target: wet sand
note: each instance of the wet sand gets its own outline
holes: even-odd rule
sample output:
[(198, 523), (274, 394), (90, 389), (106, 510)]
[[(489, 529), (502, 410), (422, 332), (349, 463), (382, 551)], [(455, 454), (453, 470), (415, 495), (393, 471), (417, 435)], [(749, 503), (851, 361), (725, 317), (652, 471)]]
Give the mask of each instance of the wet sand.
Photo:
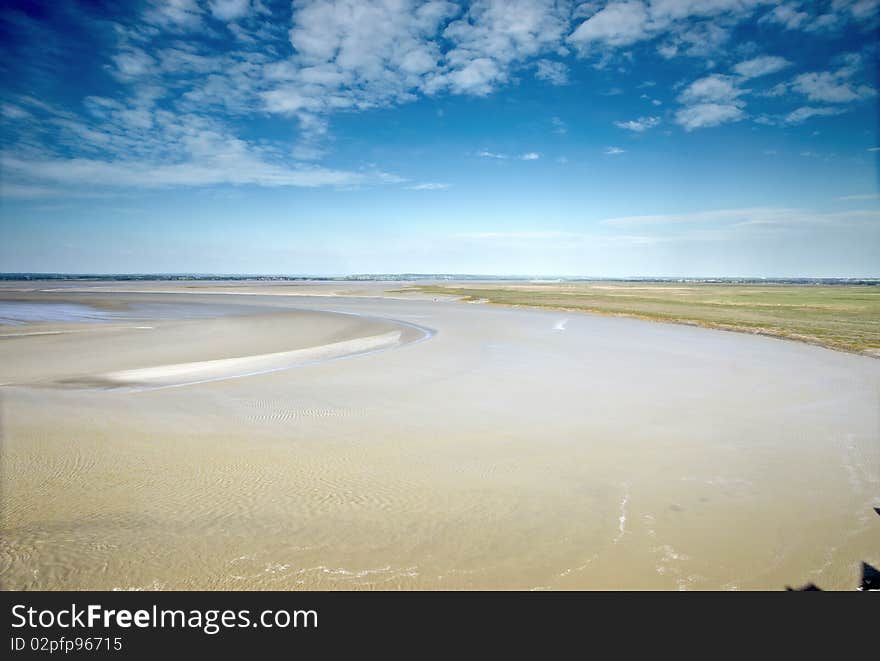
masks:
[[(0, 577), (3, 589), (634, 589), (778, 589), (811, 581), (828, 590), (856, 587), (861, 560), (880, 565), (880, 430), (880, 360), (775, 339), (628, 319), (470, 304), (383, 292), (400, 286), (364, 283), (280, 285), (200, 285), (195, 289), (175, 283), (76, 283), (75, 287), (15, 282), (0, 290), (0, 297), (77, 303), (121, 311), (124, 318), (98, 322), (46, 322), (0, 328)], [(199, 308), (204, 314), (182, 319), (181, 310)]]

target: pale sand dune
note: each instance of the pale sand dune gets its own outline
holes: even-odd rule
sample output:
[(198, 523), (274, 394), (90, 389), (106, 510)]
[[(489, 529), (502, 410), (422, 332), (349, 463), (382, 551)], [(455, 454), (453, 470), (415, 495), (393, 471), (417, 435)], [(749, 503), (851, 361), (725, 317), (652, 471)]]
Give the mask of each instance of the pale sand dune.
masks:
[[(123, 309), (142, 300), (223, 307), (213, 319), (146, 319), (141, 330), (121, 324), (81, 324), (76, 333), (0, 339), (0, 381), (17, 384), (0, 388), (0, 580), (3, 588), (426, 589), (522, 588), (777, 589), (812, 581), (825, 588), (853, 589), (861, 560), (880, 566), (880, 472), (880, 363), (872, 359), (763, 337), (568, 313), (561, 333), (559, 312), (373, 298), (103, 293), (51, 295)], [(122, 372), (125, 382), (233, 373), (259, 356), (293, 352), (299, 368), (172, 388), (96, 388), (87, 379)], [(390, 340), (397, 332), (398, 342), (342, 360), (297, 362), (314, 347)], [(73, 325), (39, 325), (39, 332), (72, 329)], [(437, 331), (429, 340), (424, 333), (406, 320)]]

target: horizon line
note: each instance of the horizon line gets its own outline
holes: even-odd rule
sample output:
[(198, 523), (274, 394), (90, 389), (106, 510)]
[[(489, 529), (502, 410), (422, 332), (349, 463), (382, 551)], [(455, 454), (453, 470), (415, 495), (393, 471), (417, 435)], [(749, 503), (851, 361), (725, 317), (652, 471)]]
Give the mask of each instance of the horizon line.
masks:
[(880, 275), (869, 276), (849, 275), (738, 275), (731, 276), (713, 275), (636, 275), (614, 276), (526, 273), (460, 273), (438, 272), (373, 272), (326, 274), (290, 273), (242, 273), (170, 271), (166, 272), (66, 272), (44, 271), (18, 271), (14, 272), (0, 272), (0, 280), (32, 279), (36, 277), (49, 277), (53, 279), (76, 278), (161, 278), (238, 279), (259, 278), (329, 280), (338, 279), (367, 278), (380, 279), (387, 278), (400, 279), (413, 278), (528, 280), (710, 280), (752, 280), (756, 281), (791, 280), (845, 280), (880, 281)]

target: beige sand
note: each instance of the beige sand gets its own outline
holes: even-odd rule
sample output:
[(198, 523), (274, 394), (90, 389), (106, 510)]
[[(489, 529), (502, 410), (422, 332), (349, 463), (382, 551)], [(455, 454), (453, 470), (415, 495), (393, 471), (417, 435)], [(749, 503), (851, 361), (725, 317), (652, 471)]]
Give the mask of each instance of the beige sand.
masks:
[[(880, 566), (880, 469), (880, 363), (873, 359), (767, 338), (615, 318), (422, 300), (382, 300), (375, 284), (370, 296), (260, 296), (257, 285), (249, 297), (199, 293), (27, 292), (27, 296), (82, 301), (123, 309), (132, 301), (180, 301), (202, 306), (247, 300), (251, 309), (209, 319), (157, 319), (88, 324), (39, 324), (3, 329), (4, 333), (76, 331), (0, 339), (0, 384), (1, 441), (0, 581), (5, 589), (153, 588), (258, 589), (523, 588), (776, 589), (813, 580), (823, 588), (853, 589), (861, 560)], [(222, 379), (254, 366), (268, 360), (267, 374)], [(187, 385), (194, 373), (219, 380)]]

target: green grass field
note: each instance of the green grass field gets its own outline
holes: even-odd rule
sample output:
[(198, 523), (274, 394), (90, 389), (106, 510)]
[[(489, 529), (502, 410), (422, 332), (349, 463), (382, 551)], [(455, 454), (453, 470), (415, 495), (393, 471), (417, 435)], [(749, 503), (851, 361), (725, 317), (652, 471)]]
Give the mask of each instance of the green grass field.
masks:
[(835, 349), (862, 353), (880, 357), (880, 286), (761, 284), (644, 283), (603, 281), (599, 282), (527, 283), (457, 283), (450, 285), (411, 286), (407, 290), (436, 295), (458, 296), (468, 301), (484, 301), (495, 304), (527, 306), (629, 316), (657, 321), (692, 324), (735, 331), (756, 333), (812, 343)]

